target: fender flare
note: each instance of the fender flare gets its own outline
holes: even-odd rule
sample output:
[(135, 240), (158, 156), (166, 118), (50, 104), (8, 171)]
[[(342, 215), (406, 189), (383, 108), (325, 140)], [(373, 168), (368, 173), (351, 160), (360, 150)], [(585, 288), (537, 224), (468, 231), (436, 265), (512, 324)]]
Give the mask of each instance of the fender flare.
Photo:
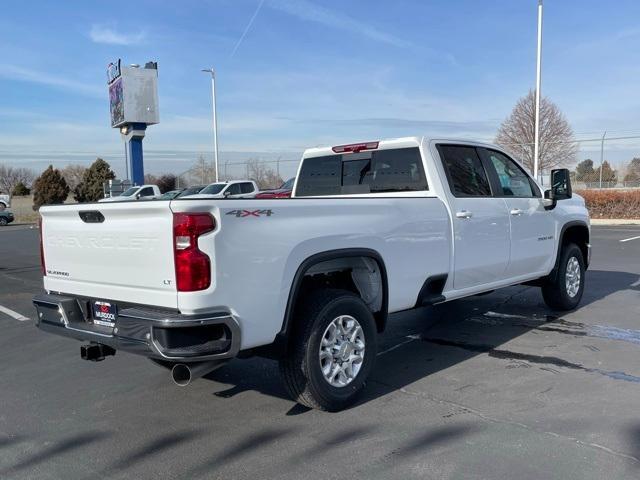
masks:
[(388, 314), (388, 278), (385, 264), (380, 254), (376, 250), (365, 248), (347, 248), (326, 251), (314, 254), (304, 260), (298, 268), (293, 278), (289, 293), (281, 330), (277, 335), (272, 345), (272, 351), (278, 356), (286, 354), (288, 350), (289, 338), (293, 329), (293, 313), (304, 277), (307, 271), (313, 266), (324, 261), (348, 257), (367, 257), (376, 261), (380, 270), (381, 279), (382, 283), (383, 295), (381, 310), (374, 314), (379, 332), (383, 331), (386, 326)]
[[(564, 241), (564, 235), (568, 229), (576, 226), (585, 228), (589, 233), (589, 228), (587, 224), (583, 221), (577, 220), (566, 222), (563, 226), (562, 226), (558, 240), (557, 248), (556, 257), (553, 268), (549, 274), (549, 278), (555, 280), (559, 268), (559, 264), (561, 255), (561, 251)], [(589, 258), (584, 258), (585, 266), (588, 267)]]

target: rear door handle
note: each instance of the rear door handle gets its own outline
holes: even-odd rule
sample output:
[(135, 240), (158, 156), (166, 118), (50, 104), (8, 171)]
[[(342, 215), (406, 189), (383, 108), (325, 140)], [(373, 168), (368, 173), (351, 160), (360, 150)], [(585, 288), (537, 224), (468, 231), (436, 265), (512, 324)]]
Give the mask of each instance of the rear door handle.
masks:
[(524, 212), (523, 210), (516, 208), (510, 210), (510, 214), (515, 216), (519, 216), (523, 214)]
[(465, 210), (461, 210), (461, 211), (456, 212), (456, 217), (462, 219), (468, 219), (472, 217), (473, 215), (473, 213)]

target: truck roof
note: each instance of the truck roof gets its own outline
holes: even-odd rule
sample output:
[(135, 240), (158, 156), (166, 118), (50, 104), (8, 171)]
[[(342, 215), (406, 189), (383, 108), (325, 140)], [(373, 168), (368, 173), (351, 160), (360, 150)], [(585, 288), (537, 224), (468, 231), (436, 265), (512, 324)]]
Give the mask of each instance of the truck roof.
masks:
[[(354, 146), (357, 148), (361, 146), (363, 150), (375, 149), (378, 150), (396, 148), (403, 148), (419, 146), (424, 141), (431, 141), (435, 140), (443, 142), (462, 143), (485, 146), (502, 150), (500, 147), (489, 143), (466, 138), (458, 138), (415, 136), (404, 137), (365, 142), (353, 143), (334, 146), (325, 146), (306, 149), (303, 153), (302, 158), (330, 155), (344, 153), (343, 147), (349, 148)], [(368, 147), (369, 144), (376, 144), (376, 147)]]

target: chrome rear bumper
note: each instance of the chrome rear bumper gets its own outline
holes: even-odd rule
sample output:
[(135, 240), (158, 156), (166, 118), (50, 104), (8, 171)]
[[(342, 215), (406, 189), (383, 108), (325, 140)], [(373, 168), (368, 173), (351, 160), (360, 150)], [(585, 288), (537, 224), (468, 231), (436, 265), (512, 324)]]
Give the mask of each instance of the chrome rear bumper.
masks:
[(240, 329), (238, 323), (231, 314), (224, 312), (195, 315), (185, 315), (172, 311), (164, 311), (142, 306), (132, 306), (118, 311), (114, 327), (108, 327), (93, 323), (86, 300), (72, 296), (51, 294), (39, 294), (32, 299), (37, 312), (36, 324), (43, 331), (79, 340), (98, 343), (110, 346), (117, 350), (122, 350), (161, 360), (180, 362), (196, 362), (231, 358), (237, 355), (240, 345)]

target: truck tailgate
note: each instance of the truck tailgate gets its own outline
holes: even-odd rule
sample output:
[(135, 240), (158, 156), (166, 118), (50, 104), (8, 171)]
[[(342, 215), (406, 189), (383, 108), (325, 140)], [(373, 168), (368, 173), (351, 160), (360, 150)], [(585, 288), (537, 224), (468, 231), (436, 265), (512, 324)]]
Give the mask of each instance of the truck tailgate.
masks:
[(46, 290), (89, 297), (173, 308), (177, 308), (173, 252), (173, 216), (167, 201), (140, 201), (41, 207), (43, 246), (46, 274), (43, 282)]

